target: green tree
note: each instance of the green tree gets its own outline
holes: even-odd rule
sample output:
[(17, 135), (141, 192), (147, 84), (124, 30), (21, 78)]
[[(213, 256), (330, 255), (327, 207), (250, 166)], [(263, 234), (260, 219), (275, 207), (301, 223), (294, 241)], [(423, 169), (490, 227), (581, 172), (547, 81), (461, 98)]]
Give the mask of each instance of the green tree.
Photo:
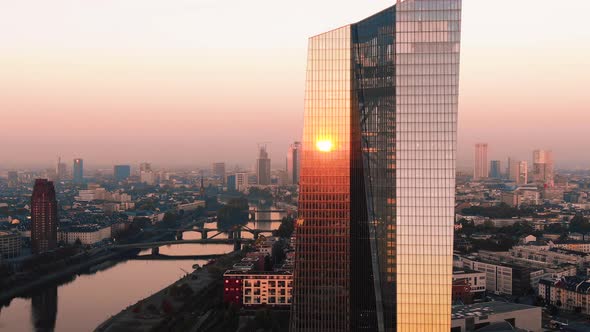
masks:
[(284, 217), (277, 231), (277, 236), (278, 236), (282, 238), (290, 238), (294, 230), (294, 221), (292, 217)]

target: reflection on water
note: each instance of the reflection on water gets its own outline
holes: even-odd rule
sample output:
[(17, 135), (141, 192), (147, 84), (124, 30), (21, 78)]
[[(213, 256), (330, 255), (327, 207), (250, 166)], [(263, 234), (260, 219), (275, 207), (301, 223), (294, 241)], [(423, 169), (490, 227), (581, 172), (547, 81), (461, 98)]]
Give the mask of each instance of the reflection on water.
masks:
[[(128, 260), (92, 274), (81, 275), (66, 284), (55, 285), (31, 298), (14, 298), (7, 307), (0, 308), (0, 331), (17, 332), (44, 331), (91, 331), (108, 318), (125, 308), (171, 284), (186, 273), (182, 270), (191, 271), (194, 263), (202, 265), (207, 262), (203, 260)], [(170, 255), (210, 254), (225, 253), (233, 251), (233, 245), (217, 244), (184, 244), (160, 248), (160, 253)], [(152, 252), (148, 249), (145, 253)]]
[(42, 332), (50, 332), (54, 331), (55, 327), (57, 312), (57, 286), (52, 286), (47, 288), (34, 296), (31, 301), (32, 304), (31, 317), (35, 331)]

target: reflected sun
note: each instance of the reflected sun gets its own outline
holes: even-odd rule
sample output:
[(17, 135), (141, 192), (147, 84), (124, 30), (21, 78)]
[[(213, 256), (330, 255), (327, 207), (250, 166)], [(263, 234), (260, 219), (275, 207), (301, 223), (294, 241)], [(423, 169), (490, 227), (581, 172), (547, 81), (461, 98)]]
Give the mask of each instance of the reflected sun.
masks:
[(316, 147), (317, 149), (322, 152), (329, 152), (332, 150), (333, 146), (332, 142), (329, 140), (319, 140), (318, 142), (317, 140)]

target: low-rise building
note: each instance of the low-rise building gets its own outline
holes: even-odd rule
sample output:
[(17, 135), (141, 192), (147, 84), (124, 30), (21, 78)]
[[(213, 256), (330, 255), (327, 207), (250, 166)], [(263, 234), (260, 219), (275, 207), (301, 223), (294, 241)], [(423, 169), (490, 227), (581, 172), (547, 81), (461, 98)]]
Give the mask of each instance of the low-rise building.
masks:
[(179, 211), (181, 211), (181, 210), (186, 212), (188, 211), (192, 211), (198, 209), (199, 207), (203, 207), (204, 209), (206, 202), (203, 200), (196, 200), (193, 202), (182, 204), (177, 205), (176, 209)]
[(549, 304), (551, 304), (565, 310), (579, 312), (590, 316), (590, 280), (574, 276), (568, 276), (557, 279), (542, 279), (539, 283), (538, 294)]
[(590, 253), (590, 241), (576, 240), (567, 240), (563, 241), (559, 241), (552, 243), (552, 246), (558, 248), (566, 249), (572, 251), (580, 252), (585, 253)]
[(453, 268), (453, 281), (461, 279), (466, 279), (470, 288), (470, 292), (477, 297), (485, 293), (486, 289), (486, 273), (481, 271), (472, 270), (463, 268)]
[(96, 226), (73, 226), (66, 229), (59, 230), (58, 235), (58, 241), (62, 241), (66, 244), (74, 244), (78, 240), (80, 240), (80, 243), (86, 245), (92, 245), (106, 239), (110, 239), (112, 235), (112, 230), (111, 226), (104, 227)]
[(224, 272), (224, 302), (246, 307), (268, 306), (275, 307), (290, 307), (292, 300), (293, 274), (289, 271), (274, 272), (248, 272), (232, 270)]
[(523, 266), (497, 261), (487, 257), (466, 256), (468, 257), (458, 257), (464, 266), (461, 267), (486, 273), (486, 290), (495, 294), (518, 295), (525, 295), (532, 289), (536, 289), (536, 283), (545, 273), (543, 269), (536, 268), (529, 266)]
[(540, 307), (503, 302), (486, 302), (486, 303), (458, 306), (452, 307), (451, 322), (451, 332), (462, 332), (475, 331), (496, 323), (501, 323), (508, 322), (511, 326), (515, 328), (533, 332), (542, 332), (542, 312)]

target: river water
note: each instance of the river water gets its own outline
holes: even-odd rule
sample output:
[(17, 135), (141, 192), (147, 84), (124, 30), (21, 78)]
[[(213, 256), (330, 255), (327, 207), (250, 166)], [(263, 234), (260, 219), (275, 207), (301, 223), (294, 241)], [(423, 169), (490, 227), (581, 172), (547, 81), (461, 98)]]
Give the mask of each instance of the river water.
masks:
[[(37, 331), (59, 331), (76, 332), (91, 331), (104, 321), (129, 306), (169, 285), (183, 276), (186, 271), (192, 271), (194, 264), (205, 264), (204, 260), (126, 260), (96, 273), (77, 276), (72, 282), (49, 286), (31, 298), (14, 298), (8, 306), (0, 308), (0, 331), (20, 332)], [(167, 255), (215, 254), (233, 251), (233, 245), (219, 244), (180, 244), (160, 248), (160, 254)], [(280, 223), (274, 222), (249, 223), (248, 227), (262, 229), (277, 229)], [(186, 232), (183, 239), (201, 239), (200, 233)], [(251, 238), (251, 234), (243, 232), (242, 237)], [(226, 238), (226, 234), (221, 234), (215, 238)], [(152, 250), (146, 250), (139, 254), (148, 254)], [(216, 224), (206, 224), (210, 228), (214, 228)]]

